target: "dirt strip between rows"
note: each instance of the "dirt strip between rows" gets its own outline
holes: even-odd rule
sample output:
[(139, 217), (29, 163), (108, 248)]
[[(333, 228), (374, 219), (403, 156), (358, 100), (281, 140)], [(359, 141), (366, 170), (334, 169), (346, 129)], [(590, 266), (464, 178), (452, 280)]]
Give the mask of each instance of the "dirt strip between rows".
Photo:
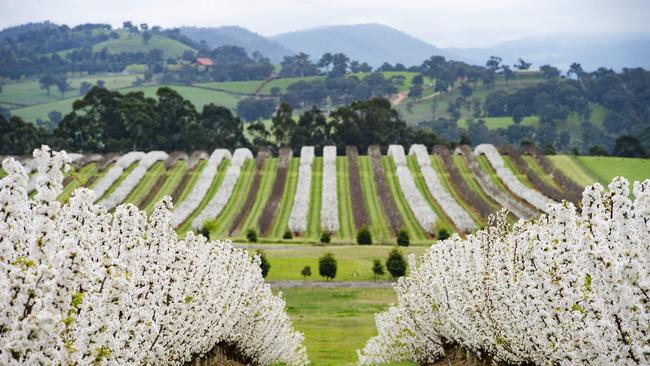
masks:
[(276, 178), (273, 185), (271, 194), (265, 206), (259, 221), (260, 231), (264, 235), (268, 234), (271, 229), (275, 214), (282, 198), (287, 178), (289, 161), (293, 155), (292, 149), (286, 148), (282, 148), (279, 152), (279, 160), (278, 162)]
[(365, 203), (362, 189), (358, 163), (358, 151), (356, 146), (346, 146), (346, 153), (348, 160), (348, 172), (351, 200), (355, 227), (358, 229), (364, 226), (369, 226), (369, 217), (367, 208)]

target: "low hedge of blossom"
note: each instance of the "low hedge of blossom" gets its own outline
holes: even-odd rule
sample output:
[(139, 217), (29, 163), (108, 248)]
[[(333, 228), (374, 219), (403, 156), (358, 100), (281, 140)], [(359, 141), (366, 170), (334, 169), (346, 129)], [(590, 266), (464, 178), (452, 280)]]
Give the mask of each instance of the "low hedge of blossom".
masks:
[(294, 197), (293, 204), (288, 224), (289, 229), (296, 235), (305, 231), (307, 226), (307, 220), (311, 187), (312, 169), (312, 165), (315, 155), (313, 146), (303, 146), (301, 149), (300, 165), (296, 192)]
[(408, 204), (421, 227), (430, 234), (434, 233), (437, 220), (437, 216), (415, 184), (409, 168), (408, 168), (403, 146), (399, 145), (390, 145), (388, 149), (388, 156), (392, 157), (396, 167), (396, 174), (398, 178), (400, 188)]
[(192, 226), (196, 229), (200, 228), (207, 219), (219, 217), (219, 215), (230, 199), (232, 193), (241, 173), (241, 169), (245, 161), (253, 158), (252, 152), (247, 148), (238, 148), (233, 152), (231, 163), (226, 172), (225, 177), (214, 196), (192, 222)]
[(144, 157), (146, 153), (137, 151), (135, 152), (130, 152), (121, 156), (110, 170), (97, 182), (93, 188), (96, 198), (97, 199), (101, 198), (108, 189), (117, 181), (124, 171), (127, 168)]
[(183, 201), (174, 209), (172, 217), (172, 225), (176, 227), (180, 226), (199, 206), (201, 202), (207, 193), (214, 180), (221, 162), (225, 159), (230, 159), (231, 155), (229, 151), (225, 149), (215, 149), (210, 156), (194, 186), (191, 191)]
[(506, 167), (503, 159), (496, 148), (490, 144), (482, 144), (475, 147), (474, 151), (475, 155), (485, 155), (490, 164), (495, 170), (497, 175), (507, 187), (512, 192), (542, 212), (548, 212), (549, 207), (554, 201), (545, 196), (541, 193), (524, 185), (519, 180), (508, 167)]
[(235, 248), (228, 242), (211, 242), (190, 232), (185, 239), (179, 241), (171, 224), (171, 201), (167, 196), (158, 204), (150, 217), (130, 204), (117, 206), (113, 215), (100, 205), (95, 205), (95, 192), (84, 188), (77, 189), (65, 205), (56, 199), (62, 190), (62, 168), (68, 168), (66, 152), (57, 153), (44, 146), (33, 153), (38, 161), (37, 194), (30, 199), (26, 190), (28, 178), (22, 166), (13, 159), (6, 159), (2, 165), (8, 175), (0, 180), (0, 365), (182, 365), (208, 352), (217, 344), (228, 345), (255, 364), (285, 363), (291, 365), (305, 365), (307, 361), (302, 335), (294, 331), (285, 310), (285, 302), (273, 293), (262, 277), (258, 257), (250, 258), (244, 250)]
[(131, 191), (135, 188), (145, 175), (151, 166), (158, 161), (165, 160), (168, 158), (168, 154), (162, 151), (152, 151), (147, 153), (140, 161), (139, 163), (110, 195), (98, 203), (110, 210), (125, 200)]
[(417, 160), (428, 189), (432, 196), (452, 221), (456, 227), (462, 231), (467, 232), (473, 231), (477, 226), (469, 214), (462, 208), (448, 191), (444, 187), (439, 180), (437, 174), (431, 164), (431, 158), (425, 146), (420, 144), (413, 144), (409, 150), (409, 155), (414, 155)]
[(359, 354), (359, 364), (366, 365), (402, 360), (430, 363), (442, 358), (449, 347), (465, 349), (487, 361), (502, 364), (559, 365), (650, 365), (650, 189), (650, 180), (634, 183), (632, 199), (628, 181), (617, 176), (611, 183), (607, 192), (599, 183), (586, 188), (582, 197), (582, 211), (578, 212), (572, 203), (552, 204), (545, 210), (549, 213), (535, 220), (520, 220), (509, 229), (504, 210), (491, 219), (490, 226), (464, 239), (457, 235), (433, 246), (422, 256), (417, 267), (413, 257), (409, 258), (411, 271), (408, 277), (401, 278), (395, 288), (399, 303), (376, 317), (378, 335), (370, 340)]
[(336, 167), (337, 153), (336, 146), (325, 146), (323, 152), (322, 194), (321, 217), (321, 226), (323, 230), (334, 234), (339, 228), (338, 196), (337, 193), (337, 172)]

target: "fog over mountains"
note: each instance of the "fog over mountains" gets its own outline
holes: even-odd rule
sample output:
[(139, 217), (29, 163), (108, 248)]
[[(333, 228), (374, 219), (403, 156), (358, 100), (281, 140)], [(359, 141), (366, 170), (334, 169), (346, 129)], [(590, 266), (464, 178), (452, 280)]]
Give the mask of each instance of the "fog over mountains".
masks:
[(238, 26), (208, 28), (182, 27), (181, 32), (196, 41), (204, 41), (212, 47), (228, 44), (244, 47), (248, 52), (258, 51), (275, 62), (281, 61), (283, 56), (303, 51), (317, 60), (324, 52), (343, 52), (351, 58), (378, 67), (384, 62), (401, 63), (407, 66), (418, 65), (427, 58), (433, 55), (440, 55), (447, 58), (482, 65), (492, 55), (502, 57), (505, 64), (512, 64), (520, 57), (532, 63), (534, 68), (547, 63), (565, 69), (573, 62), (579, 62), (587, 70), (593, 70), (601, 66), (616, 69), (627, 67), (639, 67), (650, 68), (650, 34), (619, 35), (559, 36), (539, 38), (524, 38), (480, 48), (439, 48), (399, 30), (380, 24), (359, 24), (355, 25), (335, 25), (307, 29), (266, 37)]

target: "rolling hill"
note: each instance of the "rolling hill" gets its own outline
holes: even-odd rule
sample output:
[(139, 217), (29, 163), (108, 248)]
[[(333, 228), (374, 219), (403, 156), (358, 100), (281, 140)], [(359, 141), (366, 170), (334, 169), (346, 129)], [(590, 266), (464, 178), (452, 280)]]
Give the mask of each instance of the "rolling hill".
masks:
[(440, 55), (454, 59), (458, 58), (450, 52), (443, 50), (396, 29), (380, 24), (358, 24), (356, 25), (345, 25), (327, 26), (281, 34), (269, 38), (290, 50), (305, 52), (316, 59), (326, 52), (342, 52), (352, 59), (368, 63), (373, 66), (378, 67), (384, 62), (401, 63), (407, 66), (418, 65), (424, 60), (434, 55)]

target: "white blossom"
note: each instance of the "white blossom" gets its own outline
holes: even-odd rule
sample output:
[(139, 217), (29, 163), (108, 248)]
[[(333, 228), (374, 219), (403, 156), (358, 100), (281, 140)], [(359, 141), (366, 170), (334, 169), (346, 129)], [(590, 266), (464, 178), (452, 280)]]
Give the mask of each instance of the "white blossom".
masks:
[(503, 159), (496, 148), (490, 144), (482, 144), (477, 146), (476, 146), (474, 151), (475, 155), (485, 155), (490, 164), (495, 170), (497, 175), (507, 187), (511, 191), (516, 195), (520, 197), (542, 212), (549, 212), (548, 206), (554, 203), (554, 201), (535, 190), (525, 186), (513, 173), (509, 168), (507, 168)]
[(192, 190), (182, 202), (174, 209), (172, 219), (172, 226), (177, 227), (180, 225), (196, 210), (207, 193), (217, 173), (219, 167), (223, 159), (231, 159), (230, 151), (223, 149), (215, 149), (210, 156)]
[(323, 152), (322, 194), (321, 217), (321, 225), (322, 229), (331, 233), (336, 232), (339, 228), (338, 196), (337, 193), (337, 174), (336, 165), (337, 155), (336, 146), (325, 146)]
[(289, 229), (296, 234), (304, 232), (307, 226), (307, 219), (309, 207), (311, 187), (312, 165), (315, 155), (313, 146), (303, 146), (301, 149), (301, 153), (298, 180), (292, 208), (288, 224)]
[(228, 242), (211, 242), (190, 232), (182, 241), (178, 239), (171, 224), (171, 200), (166, 196), (149, 217), (132, 204), (118, 205), (112, 215), (103, 206), (94, 204), (95, 192), (84, 188), (77, 189), (65, 205), (56, 200), (63, 188), (61, 171), (70, 160), (65, 153), (57, 153), (44, 146), (33, 154), (38, 163), (37, 193), (32, 200), (27, 194), (27, 175), (21, 165), (11, 158), (4, 161), (2, 166), (8, 175), (0, 180), (0, 365), (182, 365), (221, 344), (231, 345), (255, 364), (274, 364), (303, 365), (308, 363), (302, 335), (294, 331), (285, 310), (285, 302), (273, 293), (262, 277), (258, 257), (252, 258), (243, 250), (235, 248)]
[(129, 152), (119, 158), (111, 169), (97, 182), (93, 188), (97, 199), (101, 198), (106, 191), (117, 181), (122, 174), (129, 166), (143, 158), (146, 154), (143, 152)]
[(122, 203), (143, 178), (151, 166), (158, 161), (165, 160), (168, 158), (168, 154), (162, 151), (152, 151), (145, 154), (140, 160), (138, 164), (121, 183), (110, 195), (101, 201), (99, 203), (109, 210)]
[(457, 228), (465, 232), (469, 232), (475, 229), (476, 225), (469, 214), (458, 203), (448, 191), (444, 188), (431, 164), (431, 159), (425, 146), (420, 144), (413, 144), (409, 150), (409, 155), (415, 155), (421, 171), (429, 191), (435, 200), (449, 217)]
[(399, 303), (376, 318), (378, 334), (359, 353), (359, 364), (366, 365), (405, 360), (431, 363), (441, 358), (446, 347), (465, 348), (479, 357), (493, 359), (495, 363), (549, 365), (650, 365), (650, 303), (648, 299), (650, 286), (650, 180), (634, 184), (634, 201), (629, 198), (629, 182), (617, 176), (609, 186), (609, 193), (599, 184), (585, 188), (580, 214), (571, 203), (554, 204), (548, 207), (549, 213), (536, 220), (521, 220), (509, 229), (505, 210), (492, 218), (489, 227), (463, 239), (456, 234), (449, 239), (432, 246), (420, 259), (418, 267), (411, 256), (409, 275), (399, 280), (395, 288)]
[(203, 223), (208, 219), (217, 217), (219, 215), (230, 199), (232, 193), (241, 173), (241, 169), (246, 160), (253, 158), (252, 152), (246, 148), (239, 148), (234, 151), (230, 165), (227, 170), (223, 181), (214, 196), (192, 222), (192, 226), (195, 228), (200, 228)]
[(437, 217), (433, 210), (417, 187), (414, 181), (410, 171), (407, 165), (407, 161), (405, 156), (404, 149), (401, 145), (390, 145), (388, 149), (388, 156), (392, 157), (396, 167), (396, 174), (398, 178), (400, 188), (408, 204), (421, 227), (428, 233), (433, 233), (437, 222)]

